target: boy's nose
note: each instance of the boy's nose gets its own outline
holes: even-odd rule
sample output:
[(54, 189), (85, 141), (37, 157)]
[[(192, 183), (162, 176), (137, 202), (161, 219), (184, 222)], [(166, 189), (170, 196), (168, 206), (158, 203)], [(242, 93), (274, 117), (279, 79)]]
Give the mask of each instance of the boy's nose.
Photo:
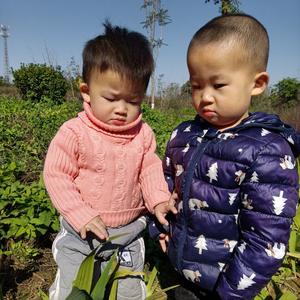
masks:
[(116, 107), (116, 113), (122, 115), (126, 115), (127, 113), (127, 109), (126, 102), (123, 100), (119, 100)]
[(209, 103), (214, 101), (214, 98), (212, 94), (209, 90), (204, 90), (202, 96), (202, 101), (205, 102), (209, 102)]

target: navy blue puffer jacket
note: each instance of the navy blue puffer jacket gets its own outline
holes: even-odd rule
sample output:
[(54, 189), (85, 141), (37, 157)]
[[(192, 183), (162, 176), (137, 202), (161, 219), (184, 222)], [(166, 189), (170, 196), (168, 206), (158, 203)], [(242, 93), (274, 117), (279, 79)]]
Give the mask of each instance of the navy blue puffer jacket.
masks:
[(168, 248), (168, 255), (173, 266), (185, 277), (206, 290), (216, 289), (222, 299), (252, 299), (268, 282), (280, 266), (285, 255), (293, 216), (296, 212), (299, 183), (295, 159), (300, 154), (300, 134), (287, 125), (283, 124), (277, 116), (263, 113), (253, 113), (239, 125), (222, 132), (216, 130), (198, 116), (192, 121), (182, 123), (174, 130), (168, 143), (164, 165), (165, 176), (171, 191), (175, 190), (179, 196), (178, 208), (179, 212), (170, 226), (171, 239)]

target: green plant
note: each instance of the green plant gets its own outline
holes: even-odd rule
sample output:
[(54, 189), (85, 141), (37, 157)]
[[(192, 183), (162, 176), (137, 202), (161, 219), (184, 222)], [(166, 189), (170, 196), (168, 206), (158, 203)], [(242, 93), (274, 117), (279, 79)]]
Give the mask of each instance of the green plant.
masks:
[(52, 138), (55, 134), (62, 123), (75, 116), (82, 106), (81, 102), (65, 102), (59, 105), (47, 102), (33, 103), (30, 101), (20, 101), (14, 98), (0, 97), (0, 130), (1, 134), (0, 149), (0, 166), (9, 165), (12, 161), (17, 165), (13, 172), (16, 180), (28, 183), (38, 180), (43, 167), (43, 161), (48, 147)]
[(271, 90), (271, 97), (273, 98), (273, 102), (278, 105), (279, 104), (286, 106), (293, 104), (293, 102), (300, 101), (299, 97), (300, 87), (300, 83), (298, 79), (294, 78), (288, 78), (290, 77), (283, 79), (273, 86)]
[(46, 234), (51, 229), (57, 232), (59, 225), (55, 210), (52, 206), (47, 195), (43, 184), (42, 179), (29, 185), (26, 185), (16, 181), (13, 173), (16, 167), (15, 163), (13, 162), (9, 165), (0, 166), (0, 242), (1, 246), (0, 250), (4, 251), (8, 249), (7, 242), (12, 240), (17, 241), (23, 239), (29, 240), (36, 239), (41, 236)]
[[(109, 300), (116, 299), (117, 289), (117, 279), (128, 276), (142, 276), (144, 272), (133, 272), (127, 269), (119, 267), (118, 252), (117, 248), (108, 262), (101, 275), (94, 287), (92, 287), (92, 282), (93, 278), (94, 270), (95, 255), (99, 249), (104, 245), (101, 244), (93, 250), (91, 252), (84, 260), (81, 265), (79, 269), (76, 277), (73, 283), (73, 287), (71, 292), (67, 299), (68, 300), (77, 299), (79, 300), (84, 299), (103, 300), (107, 291), (107, 287), (111, 287)], [(110, 237), (108, 241), (111, 241), (125, 234), (123, 234)]]
[(13, 240), (9, 240), (9, 242), (7, 245), (7, 250), (5, 251), (0, 250), (0, 254), (2, 253), (7, 256), (9, 255), (14, 262), (18, 264), (23, 264), (23, 265), (29, 262), (33, 262), (34, 260), (40, 253), (39, 249), (34, 247), (32, 242), (30, 243), (21, 240), (16, 242)]
[[(149, 275), (147, 272), (137, 272), (131, 271), (126, 268), (122, 268), (119, 264), (118, 253), (118, 248), (114, 252), (96, 284), (92, 288), (92, 282), (94, 270), (95, 254), (101, 246), (100, 244), (99, 247), (95, 248), (86, 258), (82, 263), (77, 274), (76, 278), (73, 283), (73, 287), (71, 292), (67, 299), (68, 300), (76, 299), (80, 300), (86, 299), (103, 300), (106, 294), (109, 294), (109, 300), (117, 300), (118, 279), (130, 276), (144, 276), (146, 283), (146, 300), (155, 300), (162, 299), (161, 297), (165, 296), (164, 292), (169, 290), (178, 286), (178, 285), (167, 288), (163, 290), (158, 290), (158, 282), (156, 279), (158, 271), (155, 266)], [(113, 236), (108, 240), (111, 241), (119, 236)]]
[(62, 73), (60, 67), (47, 66), (46, 64), (34, 64), (32, 63), (27, 65), (21, 63), (21, 67), (17, 70), (13, 71), (14, 80), (15, 86), (19, 89), (22, 96), (26, 99), (37, 102), (41, 101), (45, 98), (50, 99), (56, 103), (62, 103), (67, 90), (67, 82)]

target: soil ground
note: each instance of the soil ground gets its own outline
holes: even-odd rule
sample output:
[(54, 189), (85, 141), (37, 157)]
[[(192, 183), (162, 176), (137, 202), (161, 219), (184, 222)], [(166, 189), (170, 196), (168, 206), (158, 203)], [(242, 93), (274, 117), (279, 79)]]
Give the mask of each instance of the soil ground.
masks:
[(27, 265), (17, 264), (7, 260), (4, 261), (4, 270), (2, 274), (4, 279), (3, 290), (4, 296), (3, 300), (16, 300), (14, 299), (23, 300), (36, 300), (41, 299), (40, 295), (42, 291), (47, 294), (48, 289), (51, 283), (54, 279), (56, 271), (56, 266), (53, 260), (52, 255), (51, 248), (40, 249), (42, 253), (37, 257), (35, 261), (31, 262)]
[[(7, 257), (0, 264), (0, 284), (2, 281), (3, 296), (3, 300), (42, 300), (42, 293), (48, 295), (48, 289), (54, 280), (56, 272), (56, 265), (52, 256), (51, 245), (56, 235), (53, 235), (44, 239), (47, 241), (40, 245), (38, 245), (39, 252), (40, 254), (33, 260), (22, 263), (18, 260)], [(160, 291), (162, 287), (168, 287), (176, 284), (172, 275), (174, 272), (165, 257), (160, 251), (154, 250), (152, 249), (152, 255), (146, 254), (146, 257), (151, 255), (151, 259), (148, 260), (146, 269), (152, 270), (154, 265), (157, 265), (157, 261), (158, 261), (165, 266), (159, 268), (162, 273), (158, 275), (156, 291), (161, 293), (157, 300), (173, 299), (171, 291), (168, 296), (164, 293)]]
[[(35, 260), (30, 261), (23, 264), (18, 261), (13, 261), (7, 258), (0, 265), (0, 280), (2, 281), (3, 293), (3, 300), (38, 300), (42, 299), (42, 292), (48, 295), (48, 290), (55, 277), (56, 269), (56, 265), (53, 259), (51, 249), (52, 238), (48, 240), (47, 245), (40, 245), (39, 249), (40, 253)], [(151, 257), (148, 256), (150, 263), (147, 268), (152, 270), (154, 263), (156, 266), (158, 261), (160, 266), (159, 268), (160, 272), (158, 276), (158, 291), (161, 291), (161, 288), (165, 288), (177, 284), (176, 279), (176, 273), (169, 264), (166, 256), (161, 253), (154, 251)], [(294, 293), (300, 300), (300, 278), (298, 277), (291, 277), (283, 283), (284, 287)], [(269, 295), (269, 299), (276, 299), (275, 294), (276, 287), (269, 283), (268, 287)], [(168, 293), (168, 297), (164, 293), (157, 300), (173, 299), (172, 291)]]

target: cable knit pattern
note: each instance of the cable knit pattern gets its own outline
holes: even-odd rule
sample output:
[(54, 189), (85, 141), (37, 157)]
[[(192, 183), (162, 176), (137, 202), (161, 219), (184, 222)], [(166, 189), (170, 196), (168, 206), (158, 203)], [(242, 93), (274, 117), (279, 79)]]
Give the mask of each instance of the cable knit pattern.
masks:
[(152, 129), (145, 123), (141, 121), (142, 116), (133, 122), (122, 126), (114, 126), (103, 123), (94, 117), (89, 105), (84, 102), (84, 111), (79, 113), (77, 118), (71, 119), (63, 124), (50, 144), (44, 165), (44, 179), (47, 190), (53, 204), (62, 216), (78, 231), (93, 218), (99, 215), (108, 227), (117, 227), (129, 223), (145, 212), (147, 208), (151, 213), (156, 205), (169, 199), (170, 195), (164, 178), (160, 158), (155, 154), (156, 144)]

